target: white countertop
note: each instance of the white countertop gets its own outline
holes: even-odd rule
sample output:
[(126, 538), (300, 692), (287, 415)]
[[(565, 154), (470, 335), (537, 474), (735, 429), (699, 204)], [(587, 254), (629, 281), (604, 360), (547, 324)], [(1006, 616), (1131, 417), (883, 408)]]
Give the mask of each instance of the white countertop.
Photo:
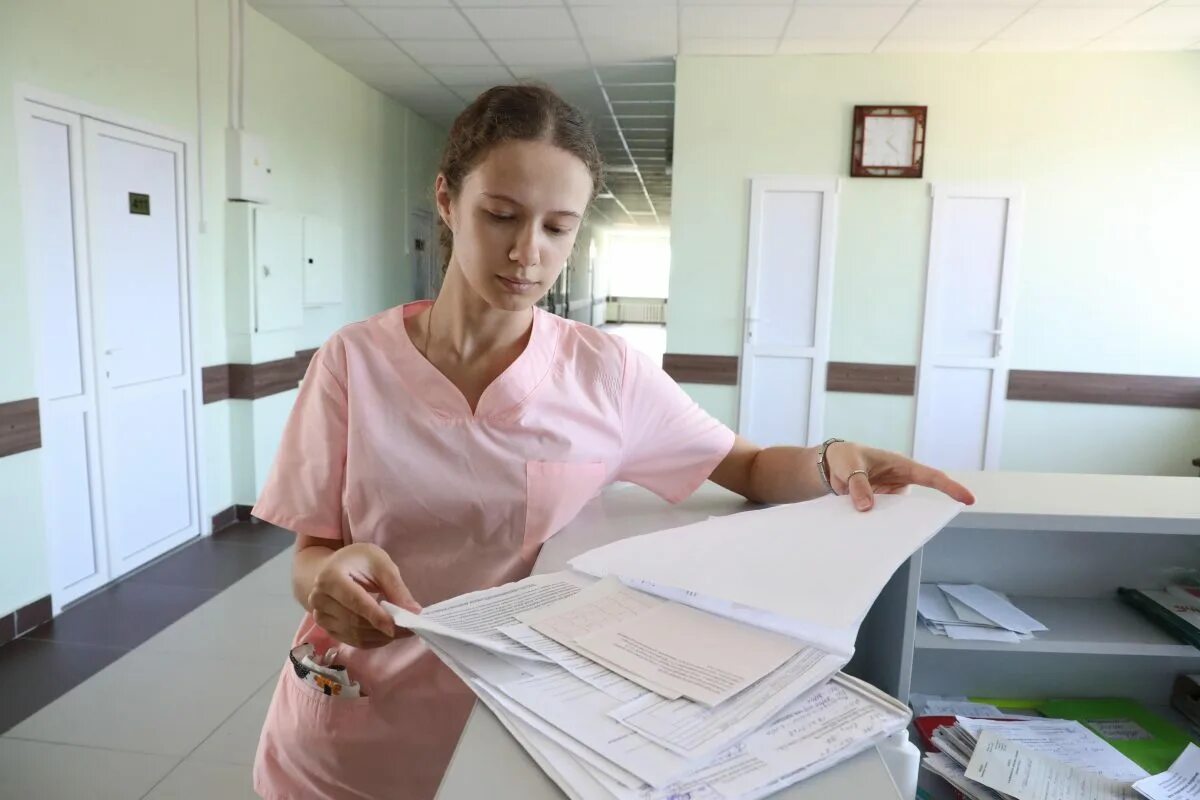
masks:
[(1011, 527), (1019, 529), (1113, 531), (1131, 532), (1200, 534), (1200, 478), (1059, 473), (1034, 473), (995, 471), (951, 472), (951, 477), (970, 488), (978, 501), (951, 524), (956, 527)]

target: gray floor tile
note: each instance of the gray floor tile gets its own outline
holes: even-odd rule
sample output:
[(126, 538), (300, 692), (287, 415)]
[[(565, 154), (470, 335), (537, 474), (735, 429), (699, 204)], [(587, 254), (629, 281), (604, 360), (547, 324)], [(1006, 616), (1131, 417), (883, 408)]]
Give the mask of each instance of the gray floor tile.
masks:
[(127, 650), (22, 638), (0, 647), (0, 686), (6, 687), (0, 696), (0, 732), (1, 734), (64, 694), (125, 654)]
[(179, 756), (188, 755), (257, 691), (266, 676), (246, 677), (234, 669), (224, 669), (218, 654), (207, 658), (186, 654), (149, 652), (139, 649), (130, 653), (10, 730), (7, 735), (16, 738)]
[[(171, 771), (180, 759), (172, 757), (0, 738), (0, 799), (5, 800), (127, 800), (139, 798)], [(218, 793), (211, 798), (224, 796)]]
[(150, 639), (139, 649), (147, 652), (188, 654), (221, 664), (232, 673), (244, 675), (255, 687), (270, 673), (279, 669), (285, 661), (292, 640), (303, 616), (303, 609), (290, 597), (252, 594), (240, 589), (230, 589), (200, 607)]
[(145, 795), (145, 800), (256, 800), (257, 796), (253, 791), (250, 766), (202, 761), (188, 758), (181, 763), (160, 783), (150, 793)]
[(292, 597), (291, 571), (292, 567), (292, 552), (289, 550), (274, 557), (233, 585), (232, 589), (239, 589), (253, 593)]
[(255, 695), (225, 722), (192, 754), (191, 758), (209, 761), (218, 761), (249, 766), (253, 763), (262, 726), (277, 683), (277, 676), (273, 675)]

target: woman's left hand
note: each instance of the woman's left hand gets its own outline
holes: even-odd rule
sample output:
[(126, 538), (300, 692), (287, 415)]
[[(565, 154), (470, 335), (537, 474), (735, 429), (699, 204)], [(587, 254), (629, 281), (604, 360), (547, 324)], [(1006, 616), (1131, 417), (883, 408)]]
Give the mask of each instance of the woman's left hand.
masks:
[(839, 495), (849, 494), (858, 510), (867, 511), (874, 507), (874, 494), (893, 494), (904, 493), (910, 485), (922, 485), (941, 491), (958, 501), (970, 505), (976, 501), (971, 491), (941, 471), (914, 461), (898, 453), (867, 447), (850, 442), (834, 442), (826, 450), (825, 459), (832, 488)]

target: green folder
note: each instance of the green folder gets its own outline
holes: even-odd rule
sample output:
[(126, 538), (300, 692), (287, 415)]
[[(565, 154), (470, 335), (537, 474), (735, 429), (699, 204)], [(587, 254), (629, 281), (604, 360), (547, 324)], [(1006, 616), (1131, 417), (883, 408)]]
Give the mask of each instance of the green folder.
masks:
[(1184, 750), (1191, 739), (1183, 730), (1134, 701), (1126, 699), (1081, 699), (1077, 700), (1051, 700), (1038, 704), (1037, 709), (1047, 717), (1079, 721), (1151, 774), (1157, 774), (1168, 769)]

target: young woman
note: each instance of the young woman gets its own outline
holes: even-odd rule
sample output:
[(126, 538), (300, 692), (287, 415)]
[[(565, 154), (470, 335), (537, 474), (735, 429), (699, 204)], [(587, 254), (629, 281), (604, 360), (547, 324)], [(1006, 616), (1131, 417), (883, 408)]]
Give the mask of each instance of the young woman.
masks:
[[(563, 269), (590, 203), (600, 187), (601, 159), (584, 117), (546, 88), (498, 87), (481, 95), (453, 124), (435, 185), (448, 264), (438, 299), (397, 307), (340, 330), (314, 355), (283, 436), (274, 467), (253, 514), (298, 534), (292, 589), (306, 611), (294, 644), (311, 644), (311, 659), (284, 667), (261, 737), (254, 774), (256, 790), (265, 798), (433, 798), (473, 702), (473, 694), (414, 637), (396, 628), (375, 597), (415, 610), (459, 594), (520, 579), (529, 573), (540, 547), (607, 483), (622, 480), (639, 484), (676, 503), (709, 479), (759, 503), (797, 502), (835, 491), (867, 511), (875, 493), (895, 492), (912, 483), (933, 486), (968, 504), (972, 494), (943, 474), (895, 454), (838, 441), (827, 448), (822, 475), (814, 448), (756, 448), (701, 410), (661, 369), (617, 338), (535, 308)], [(333, 649), (324, 664), (336, 661), (363, 696), (328, 694), (304, 676)]]

